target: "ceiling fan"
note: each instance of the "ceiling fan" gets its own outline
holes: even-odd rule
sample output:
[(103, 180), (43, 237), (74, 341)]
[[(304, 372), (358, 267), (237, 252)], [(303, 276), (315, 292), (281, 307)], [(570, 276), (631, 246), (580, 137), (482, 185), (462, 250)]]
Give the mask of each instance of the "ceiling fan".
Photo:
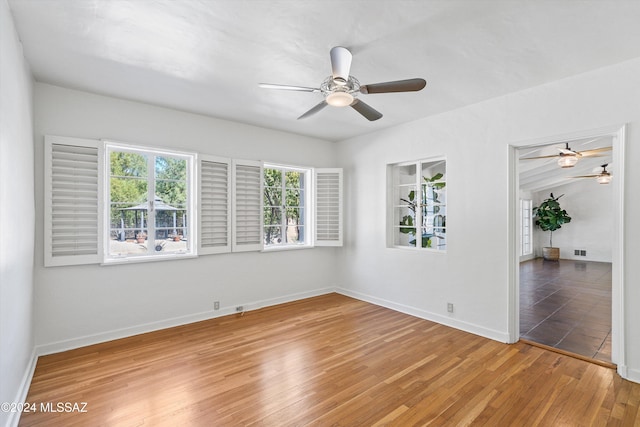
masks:
[(521, 160), (526, 160), (550, 158), (558, 158), (558, 164), (563, 168), (574, 167), (580, 157), (598, 157), (600, 153), (611, 150), (612, 146), (580, 151), (575, 151), (570, 148), (567, 141), (564, 148), (558, 148), (559, 152), (558, 154), (532, 157), (521, 158)]
[(351, 107), (371, 122), (380, 119), (383, 115), (379, 112), (358, 98), (358, 94), (372, 94), (398, 92), (418, 91), (426, 87), (426, 80), (419, 78), (409, 79), (365, 85), (361, 85), (357, 79), (349, 74), (352, 58), (351, 52), (344, 47), (336, 46), (331, 49), (330, 54), (332, 74), (321, 83), (319, 88), (315, 88), (275, 84), (259, 83), (261, 88), (308, 92), (321, 92), (325, 99), (297, 118), (301, 119), (311, 116), (329, 105), (337, 107)]
[[(597, 174), (586, 175), (570, 177), (573, 178), (596, 178), (598, 183), (603, 184), (608, 184), (612, 181), (612, 176), (610, 172), (605, 169), (610, 165), (609, 164), (604, 164), (599, 167), (603, 169)], [(595, 171), (597, 171), (597, 167)]]

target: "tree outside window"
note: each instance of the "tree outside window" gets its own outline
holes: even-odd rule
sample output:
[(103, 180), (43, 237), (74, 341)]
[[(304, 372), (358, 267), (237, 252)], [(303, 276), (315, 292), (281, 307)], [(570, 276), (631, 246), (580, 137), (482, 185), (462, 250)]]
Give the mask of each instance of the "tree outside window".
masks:
[(264, 226), (264, 246), (289, 245), (303, 245), (308, 244), (305, 215), (306, 215), (306, 184), (308, 180), (309, 170), (270, 166), (264, 166), (264, 204), (263, 208)]
[(109, 208), (108, 257), (115, 257), (177, 253), (186, 253), (192, 249), (189, 238), (190, 227), (189, 190), (191, 157), (182, 155), (124, 148), (109, 147)]

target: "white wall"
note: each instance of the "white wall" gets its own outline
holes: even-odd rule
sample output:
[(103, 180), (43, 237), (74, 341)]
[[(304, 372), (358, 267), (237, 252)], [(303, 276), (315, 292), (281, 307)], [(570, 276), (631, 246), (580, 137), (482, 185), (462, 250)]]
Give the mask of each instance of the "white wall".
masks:
[[(337, 282), (334, 265), (337, 253), (333, 247), (266, 253), (240, 253), (203, 256), (196, 259), (126, 265), (101, 266), (97, 265), (43, 268), (43, 175), (43, 136), (47, 134), (91, 138), (105, 138), (145, 145), (177, 148), (233, 158), (262, 160), (288, 164), (324, 167), (335, 166), (337, 161), (334, 143), (153, 106), (37, 83), (35, 87), (36, 217), (35, 303), (36, 321), (36, 341), (42, 352), (50, 352), (158, 328), (228, 313), (238, 304), (251, 308), (330, 291)], [(221, 311), (212, 312), (215, 299), (221, 302)]]
[[(582, 179), (542, 192), (535, 193), (533, 206), (537, 206), (552, 193), (557, 197), (563, 194), (565, 195), (559, 200), (562, 208), (566, 210), (571, 218), (571, 222), (562, 226), (559, 230), (553, 232), (553, 246), (560, 248), (560, 258), (565, 259), (571, 259), (587, 261), (612, 262), (613, 224), (613, 186), (598, 184), (595, 179)], [(543, 247), (549, 246), (549, 232), (544, 232), (538, 227), (534, 225), (534, 242), (536, 242), (536, 253), (541, 256)], [(574, 256), (574, 249), (586, 250), (587, 256)]]
[[(346, 177), (346, 247), (341, 250), (341, 285), (346, 293), (504, 341), (508, 340), (509, 258), (509, 145), (551, 136), (628, 123), (627, 133), (625, 181), (625, 231), (623, 280), (625, 284), (624, 307), (627, 336), (626, 362), (630, 377), (640, 382), (640, 287), (636, 286), (640, 271), (640, 248), (631, 236), (640, 236), (640, 200), (637, 196), (640, 187), (640, 159), (640, 78), (640, 58), (428, 118), (341, 142), (338, 146)], [(448, 246), (446, 254), (409, 251), (385, 248), (385, 164), (437, 155), (447, 156), (447, 226)], [(446, 313), (447, 301), (455, 304), (453, 316)], [(429, 96), (428, 90), (416, 96)]]
[[(0, 204), (0, 402), (19, 402), (23, 400), (27, 392), (34, 359), (33, 352), (32, 302), (33, 286), (34, 231), (33, 127), (32, 82), (30, 70), (23, 56), (21, 44), (17, 36), (6, 0), (0, 0)], [(8, 425), (17, 421), (17, 414), (0, 411), (0, 425)]]

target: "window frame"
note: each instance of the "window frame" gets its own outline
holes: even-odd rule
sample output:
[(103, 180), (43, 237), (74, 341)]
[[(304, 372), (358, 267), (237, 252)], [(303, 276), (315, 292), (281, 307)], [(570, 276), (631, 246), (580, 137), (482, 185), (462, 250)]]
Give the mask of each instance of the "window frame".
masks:
[[(448, 215), (446, 207), (447, 203), (447, 160), (445, 156), (436, 156), (417, 160), (387, 164), (387, 247), (400, 249), (421, 251), (445, 254), (447, 250), (447, 230), (446, 219)], [(434, 185), (423, 182), (423, 170), (433, 168), (437, 169), (441, 164), (444, 172), (438, 172), (430, 178), (434, 178), (439, 173), (444, 175), (439, 179), (431, 181)], [(404, 233), (400, 229), (414, 229), (414, 241), (413, 245), (399, 243), (399, 233), (406, 234), (411, 234), (411, 230)], [(413, 224), (403, 224), (399, 218), (403, 209), (413, 210)], [(424, 235), (422, 230), (427, 228), (433, 228), (434, 234), (429, 239), (432, 245), (435, 237), (436, 246), (423, 246)], [(440, 198), (444, 195), (444, 203), (433, 195), (431, 200), (425, 192), (429, 187), (436, 187), (436, 185), (443, 185), (439, 189)], [(406, 176), (416, 176), (406, 182), (401, 182), (400, 176), (401, 168), (411, 167), (415, 168), (413, 173)], [(439, 210), (427, 214), (426, 222), (423, 218), (423, 211), (430, 208), (434, 209), (436, 205)], [(442, 225), (435, 224), (435, 220), (437, 216), (441, 217)], [(429, 224), (429, 216), (433, 216), (434, 224)], [(414, 199), (409, 198), (412, 191)], [(435, 228), (440, 232), (435, 234)], [(422, 238), (417, 239), (418, 233)], [(444, 240), (443, 244), (437, 244), (442, 241)], [(441, 235), (443, 239), (436, 237)], [(411, 213), (407, 212), (411, 217)]]
[[(136, 262), (144, 262), (174, 259), (192, 258), (198, 256), (198, 217), (195, 198), (198, 186), (196, 171), (196, 164), (198, 157), (196, 153), (169, 149), (143, 146), (113, 141), (103, 140), (103, 177), (102, 181), (104, 188), (103, 192), (102, 229), (103, 242), (102, 253), (102, 264), (105, 265)], [(111, 200), (110, 196), (111, 178), (111, 169), (110, 156), (111, 152), (124, 152), (142, 154), (148, 156), (147, 197), (148, 201), (154, 199), (157, 180), (155, 173), (155, 157), (162, 157), (181, 158), (187, 162), (186, 173), (187, 200), (186, 204), (187, 218), (187, 247), (185, 251), (165, 253), (161, 251), (155, 251), (155, 210), (148, 211), (147, 227), (147, 252), (140, 254), (111, 255), (109, 249), (111, 229), (111, 219), (110, 212)]]
[[(523, 257), (533, 255), (533, 204), (531, 199), (520, 199), (520, 256)], [(528, 216), (524, 214), (528, 210)], [(525, 249), (528, 244), (528, 251)], [(527, 239), (524, 239), (526, 235)]]
[[(314, 221), (314, 217), (315, 207), (313, 201), (313, 190), (315, 187), (313, 179), (314, 175), (314, 169), (310, 167), (287, 165), (267, 162), (263, 163), (262, 180), (262, 186), (263, 200), (262, 207), (264, 212), (265, 204), (264, 192), (266, 188), (264, 174), (267, 169), (282, 171), (283, 175), (281, 193), (282, 201), (286, 201), (286, 180), (284, 177), (287, 171), (292, 171), (301, 173), (304, 177), (304, 186), (302, 189), (304, 194), (302, 207), (304, 210), (303, 221), (304, 243), (290, 243), (268, 244), (264, 243), (264, 231), (265, 225), (263, 216), (263, 229), (262, 233), (263, 249), (265, 251), (302, 249), (314, 247), (313, 231), (316, 225)], [(286, 233), (286, 216), (284, 213), (281, 217), (281, 233)]]
[[(107, 265), (191, 258), (211, 254), (253, 251), (264, 251), (263, 217), (264, 175), (262, 161), (226, 158), (162, 147), (139, 145), (119, 141), (44, 135), (44, 184), (43, 247), (45, 267), (98, 264)], [(187, 210), (190, 218), (186, 221), (189, 244), (189, 251), (114, 256), (109, 253), (111, 237), (111, 151), (134, 152), (156, 156), (179, 157), (187, 159)], [(270, 245), (268, 251), (299, 249), (327, 246), (343, 246), (343, 170), (339, 168), (319, 168), (287, 165), (268, 162), (269, 167), (296, 169), (305, 173), (305, 244)], [(213, 168), (203, 180), (202, 162), (216, 162), (226, 166), (226, 180), (220, 178), (223, 168)], [(203, 197), (203, 185), (207, 185), (209, 194)], [(201, 245), (202, 239), (208, 239), (208, 245)], [(153, 179), (156, 183), (154, 164), (150, 170), (154, 171)], [(205, 214), (208, 222), (200, 222)], [(226, 242), (221, 236), (226, 235)]]

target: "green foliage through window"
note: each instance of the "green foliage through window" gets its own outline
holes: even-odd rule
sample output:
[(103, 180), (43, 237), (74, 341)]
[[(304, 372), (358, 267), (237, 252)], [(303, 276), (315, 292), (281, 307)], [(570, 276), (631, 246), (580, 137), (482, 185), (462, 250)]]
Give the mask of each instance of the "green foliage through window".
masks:
[[(110, 169), (109, 184), (109, 204), (110, 216), (109, 227), (110, 255), (131, 254), (141, 252), (175, 252), (184, 251), (187, 247), (186, 243), (182, 247), (168, 248), (166, 241), (185, 241), (189, 224), (188, 213), (188, 169), (189, 161), (184, 157), (163, 155), (145, 151), (123, 150), (112, 148), (109, 152)], [(149, 230), (155, 230), (155, 236), (149, 236)], [(149, 224), (150, 215), (154, 220), (153, 224)], [(124, 243), (138, 243), (137, 247)]]
[(305, 214), (305, 172), (294, 170), (264, 167), (264, 241), (264, 245), (305, 244), (304, 220)]

